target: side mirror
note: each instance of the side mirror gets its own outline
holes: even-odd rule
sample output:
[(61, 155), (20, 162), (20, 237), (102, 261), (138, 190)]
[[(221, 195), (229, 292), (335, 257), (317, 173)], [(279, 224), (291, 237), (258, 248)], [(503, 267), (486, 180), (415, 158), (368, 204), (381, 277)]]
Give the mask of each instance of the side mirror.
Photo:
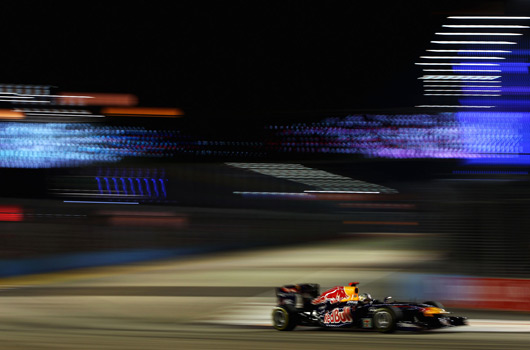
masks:
[(388, 296), (384, 298), (384, 303), (391, 303), (393, 299), (392, 296)]

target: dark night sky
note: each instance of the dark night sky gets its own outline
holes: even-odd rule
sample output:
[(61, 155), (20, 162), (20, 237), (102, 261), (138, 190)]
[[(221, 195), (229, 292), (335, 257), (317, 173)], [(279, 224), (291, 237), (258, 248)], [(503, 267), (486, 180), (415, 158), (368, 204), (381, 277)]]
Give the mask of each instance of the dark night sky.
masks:
[(86, 3), (68, 2), (2, 2), (2, 49), (1, 62), (3, 83), (48, 84), (58, 86), (61, 91), (82, 91), (121, 92), (138, 94), (141, 105), (181, 107), (191, 115), (213, 116), (234, 111), (318, 110), (413, 106), (419, 90), (414, 62), (426, 47), (442, 17), (439, 11), (454, 11), (479, 8), (491, 3), (497, 8), (500, 1), (374, 1), (364, 4), (359, 1), (221, 1), (129, 2), (107, 1)]

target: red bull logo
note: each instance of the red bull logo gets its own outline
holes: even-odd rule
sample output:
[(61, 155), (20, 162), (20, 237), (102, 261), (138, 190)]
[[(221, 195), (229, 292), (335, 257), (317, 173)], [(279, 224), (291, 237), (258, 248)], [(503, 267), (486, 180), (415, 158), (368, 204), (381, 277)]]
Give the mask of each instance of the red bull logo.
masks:
[(352, 287), (345, 287), (339, 286), (331, 289), (325, 292), (319, 297), (311, 301), (313, 305), (315, 305), (324, 303), (328, 301), (333, 304), (333, 303), (337, 303), (341, 301), (356, 300), (352, 298), (352, 295), (350, 295), (346, 292), (346, 288), (352, 289)]
[(350, 307), (346, 307), (341, 312), (339, 309), (335, 309), (331, 312), (325, 314), (324, 319), (324, 323), (327, 324), (333, 324), (352, 323), (351, 309)]

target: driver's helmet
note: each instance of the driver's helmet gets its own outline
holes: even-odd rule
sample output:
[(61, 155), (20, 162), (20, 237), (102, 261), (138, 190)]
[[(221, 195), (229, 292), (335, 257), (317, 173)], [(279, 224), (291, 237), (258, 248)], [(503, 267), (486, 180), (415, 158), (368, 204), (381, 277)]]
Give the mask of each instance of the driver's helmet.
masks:
[(373, 300), (370, 294), (368, 293), (363, 293), (359, 294), (359, 302), (364, 304), (369, 303)]

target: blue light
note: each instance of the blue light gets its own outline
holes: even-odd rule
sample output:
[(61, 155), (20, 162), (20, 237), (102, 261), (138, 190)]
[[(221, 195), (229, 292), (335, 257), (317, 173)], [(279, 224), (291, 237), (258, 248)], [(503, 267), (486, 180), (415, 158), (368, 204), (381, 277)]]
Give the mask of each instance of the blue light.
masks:
[(97, 178), (96, 176), (96, 180), (98, 184), (99, 193), (102, 194), (103, 194), (103, 191), (101, 186), (101, 182), (98, 176)]
[(143, 188), (142, 189), (142, 184), (139, 178), (137, 178), (136, 181), (137, 181), (139, 190), (142, 196), (144, 195)]
[(147, 130), (142, 127), (120, 127), (95, 125), (79, 123), (31, 123), (1, 122), (0, 127), (0, 167), (19, 168), (42, 168), (84, 166), (98, 162), (102, 163), (117, 162), (126, 157), (161, 157), (172, 156), (177, 148), (177, 144), (167, 140), (174, 135), (168, 131)]
[(149, 184), (149, 183), (148, 179), (144, 178), (144, 182), (145, 182), (148, 193), (149, 198), (150, 197), (152, 196), (151, 191)]
[(136, 193), (133, 181), (131, 178), (128, 178), (131, 188), (131, 190), (134, 196), (135, 194), (136, 196)]
[(116, 194), (120, 195), (118, 194), (120, 194), (117, 181), (116, 178), (113, 177), (112, 179), (114, 183), (116, 192)]
[(159, 179), (159, 181), (161, 185), (162, 190), (164, 198), (166, 198), (167, 197), (164, 181), (163, 179)]
[(160, 196), (159, 193), (157, 186), (156, 181), (155, 179), (151, 179), (151, 180), (153, 184), (156, 195), (156, 197), (159, 197)]
[(108, 193), (111, 194), (111, 191), (109, 181), (107, 177), (104, 178), (104, 179), (106, 183)]
[(122, 184), (123, 190), (126, 196), (127, 194), (128, 196), (128, 190), (127, 192), (126, 184), (124, 178), (120, 178), (120, 180)]
[(460, 175), (528, 175), (528, 171), (512, 171), (492, 170), (494, 171), (488, 170), (460, 170), (456, 171), (453, 171), (453, 174)]
[(457, 112), (456, 116), (460, 124), (461, 136), (465, 148), (469, 155), (466, 160), (466, 164), (493, 164), (516, 165), (530, 164), (530, 112)]

